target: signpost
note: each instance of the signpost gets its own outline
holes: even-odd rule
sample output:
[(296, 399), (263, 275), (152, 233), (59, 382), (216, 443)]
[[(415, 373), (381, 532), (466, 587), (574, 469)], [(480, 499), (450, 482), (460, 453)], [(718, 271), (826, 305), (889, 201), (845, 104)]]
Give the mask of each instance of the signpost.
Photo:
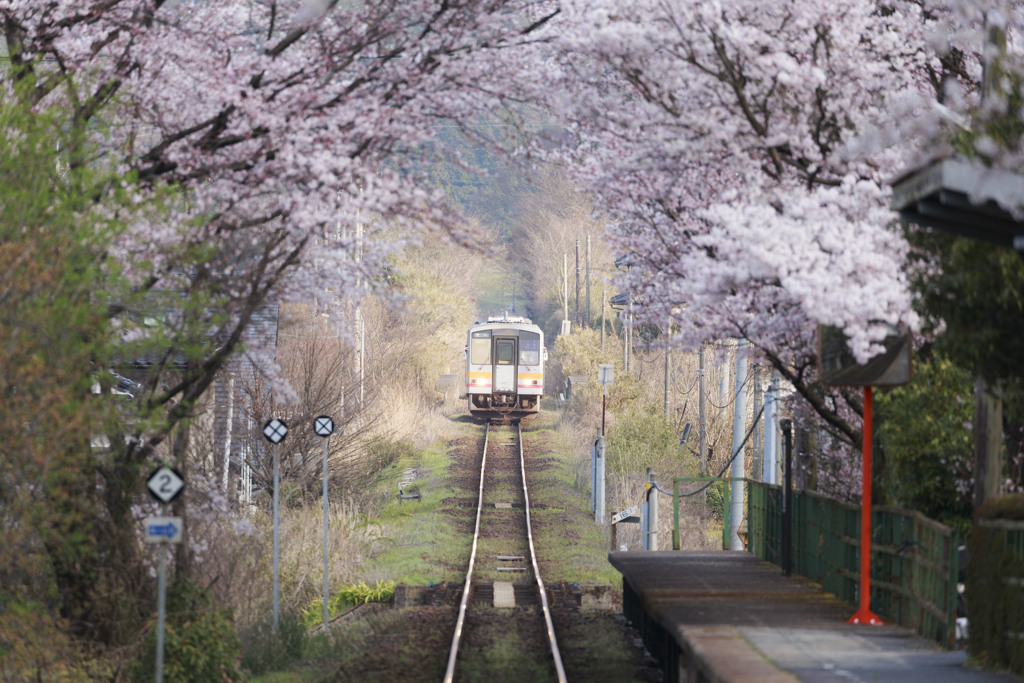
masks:
[(883, 624), (870, 608), (871, 497), (872, 483), (873, 386), (898, 386), (911, 381), (911, 346), (909, 333), (896, 328), (883, 342), (886, 351), (863, 365), (858, 365), (848, 349), (845, 338), (838, 329), (819, 325), (819, 378), (822, 383), (831, 386), (863, 386), (861, 538), (860, 549), (859, 609), (848, 621), (855, 624)]
[(178, 497), (184, 488), (184, 482), (181, 474), (177, 469), (163, 465), (151, 473), (147, 481), (147, 489), (154, 498), (164, 504), (168, 504)]
[(639, 518), (633, 520), (629, 519), (637, 516), (639, 511), (639, 506), (632, 506), (613, 515), (611, 519), (611, 524), (617, 524), (621, 522), (640, 522)]
[[(146, 542), (158, 544), (157, 551), (159, 559), (158, 574), (158, 608), (155, 679), (157, 683), (162, 683), (163, 679), (164, 636), (166, 613), (166, 556), (168, 543), (180, 543), (183, 536), (183, 520), (179, 517), (154, 516), (144, 519), (144, 537)], [(151, 473), (147, 480), (147, 489), (154, 498), (166, 505), (178, 497), (186, 487), (180, 471), (166, 465), (162, 465)]]
[(273, 444), (273, 582), (273, 630), (277, 633), (279, 624), (279, 492), (280, 474), (278, 446), (284, 439), (288, 431), (287, 425), (281, 420), (277, 418), (273, 418), (266, 423), (263, 430), (264, 437)]
[(602, 387), (602, 415), (601, 432), (594, 443), (592, 462), (592, 491), (593, 507), (595, 514), (595, 520), (598, 525), (604, 525), (605, 503), (605, 446), (604, 442), (605, 428), (605, 416), (607, 387), (613, 383), (614, 373), (614, 366), (610, 364), (600, 364), (598, 380)]
[(328, 629), (329, 614), (328, 597), (329, 585), (328, 520), (328, 468), (329, 438), (334, 429), (333, 420), (327, 416), (320, 416), (314, 420), (314, 432), (323, 439), (322, 487), (323, 521), (323, 617), (325, 633)]

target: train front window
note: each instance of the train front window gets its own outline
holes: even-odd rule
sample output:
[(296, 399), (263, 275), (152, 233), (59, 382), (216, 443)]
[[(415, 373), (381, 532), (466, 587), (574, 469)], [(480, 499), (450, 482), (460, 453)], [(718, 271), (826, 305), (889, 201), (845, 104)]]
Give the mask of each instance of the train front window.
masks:
[(535, 333), (523, 332), (520, 335), (520, 364), (523, 365), (535, 366), (540, 364), (541, 345), (540, 340), (540, 335)]
[(475, 365), (489, 365), (491, 362), (491, 337), (489, 331), (472, 332), (470, 352), (470, 362)]
[(498, 340), (496, 344), (496, 361), (498, 365), (512, 365), (515, 361), (515, 355), (514, 342), (507, 340)]

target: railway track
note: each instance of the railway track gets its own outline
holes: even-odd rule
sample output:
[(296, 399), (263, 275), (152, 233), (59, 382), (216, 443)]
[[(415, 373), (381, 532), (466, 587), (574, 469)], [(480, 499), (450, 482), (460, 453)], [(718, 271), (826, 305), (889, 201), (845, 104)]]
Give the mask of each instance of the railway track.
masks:
[(549, 648), (554, 672), (559, 683), (567, 680), (553, 625), (551, 611), (542, 577), (539, 571), (534, 546), (520, 426), (517, 420), (501, 426), (489, 422), (486, 426), (480, 472), (475, 524), (470, 556), (444, 679), (445, 683), (451, 683), (455, 680), (460, 651), (473, 627), (473, 622), (474, 588), (491, 584), (493, 607), (516, 609), (517, 595), (522, 596), (528, 586), (533, 586), (539, 599), (539, 606), (533, 628), (544, 631)]

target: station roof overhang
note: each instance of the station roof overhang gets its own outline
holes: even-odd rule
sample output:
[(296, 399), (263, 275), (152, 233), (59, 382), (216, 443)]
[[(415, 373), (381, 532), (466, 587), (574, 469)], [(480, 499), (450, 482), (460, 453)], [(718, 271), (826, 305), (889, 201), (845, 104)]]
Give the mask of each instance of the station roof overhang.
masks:
[(952, 156), (933, 160), (907, 172), (890, 182), (892, 189), (891, 208), (899, 212), (901, 220), (950, 233), (1024, 251), (1024, 176), (1008, 171), (989, 168), (980, 163)]

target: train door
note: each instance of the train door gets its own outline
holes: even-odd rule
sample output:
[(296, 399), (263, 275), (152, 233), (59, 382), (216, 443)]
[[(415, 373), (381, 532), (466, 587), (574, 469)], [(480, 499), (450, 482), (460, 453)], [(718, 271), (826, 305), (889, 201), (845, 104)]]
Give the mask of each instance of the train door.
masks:
[(516, 393), (517, 379), (518, 340), (514, 337), (494, 337), (493, 393)]

